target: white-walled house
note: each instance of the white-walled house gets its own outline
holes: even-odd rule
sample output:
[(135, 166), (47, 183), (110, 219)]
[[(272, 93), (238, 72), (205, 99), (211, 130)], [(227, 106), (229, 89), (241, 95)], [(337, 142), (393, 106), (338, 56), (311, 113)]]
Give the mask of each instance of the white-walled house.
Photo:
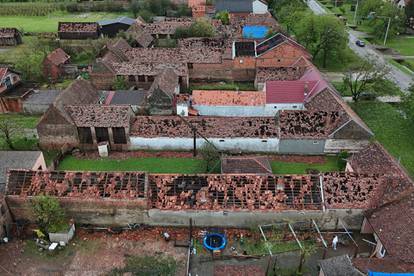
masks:
[(225, 11), (235, 14), (251, 14), (249, 13), (258, 14), (266, 14), (268, 11), (268, 5), (266, 1), (262, 0), (216, 0), (215, 2), (215, 6), (216, 12)]

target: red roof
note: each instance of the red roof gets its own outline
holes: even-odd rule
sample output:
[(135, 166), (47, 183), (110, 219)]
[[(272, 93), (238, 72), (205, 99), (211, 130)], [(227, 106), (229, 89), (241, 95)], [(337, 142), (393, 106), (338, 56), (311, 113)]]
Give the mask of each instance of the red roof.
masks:
[(315, 85), (309, 86), (309, 92), (307, 96), (307, 99), (314, 96), (328, 87), (329, 87), (329, 83), (325, 80), (319, 71), (319, 70), (312, 66), (308, 69), (300, 79), (302, 81), (313, 81)]
[(51, 61), (53, 64), (59, 66), (57, 65), (63, 64), (68, 60), (70, 59), (70, 56), (65, 53), (61, 48), (57, 48), (52, 52), (48, 54), (47, 59)]
[(306, 90), (310, 91), (316, 82), (314, 81), (304, 81), (298, 80), (300, 81), (266, 81), (266, 104), (281, 103), (304, 103)]

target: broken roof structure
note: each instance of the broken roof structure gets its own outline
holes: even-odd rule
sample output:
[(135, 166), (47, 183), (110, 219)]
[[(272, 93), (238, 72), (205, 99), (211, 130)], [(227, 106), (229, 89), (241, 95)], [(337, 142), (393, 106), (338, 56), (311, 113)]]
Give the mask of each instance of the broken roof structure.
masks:
[(258, 91), (238, 91), (216, 90), (193, 90), (191, 98), (194, 105), (224, 106), (262, 106), (266, 103), (265, 98), (265, 93)]
[(272, 169), (268, 158), (264, 156), (227, 156), (221, 158), (221, 172), (224, 174), (238, 174), (242, 173), (251, 174), (272, 174)]
[(50, 61), (53, 64), (57, 66), (58, 66), (67, 62), (70, 58), (71, 57), (62, 50), (64, 49), (58, 48), (57, 48), (46, 56), (46, 59)]

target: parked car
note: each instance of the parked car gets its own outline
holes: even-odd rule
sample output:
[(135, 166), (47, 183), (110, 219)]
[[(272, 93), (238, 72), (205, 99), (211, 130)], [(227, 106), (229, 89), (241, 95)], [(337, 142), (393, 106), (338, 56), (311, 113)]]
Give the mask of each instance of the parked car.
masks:
[(356, 43), (357, 46), (361, 47), (365, 47), (365, 42), (360, 40), (357, 40)]

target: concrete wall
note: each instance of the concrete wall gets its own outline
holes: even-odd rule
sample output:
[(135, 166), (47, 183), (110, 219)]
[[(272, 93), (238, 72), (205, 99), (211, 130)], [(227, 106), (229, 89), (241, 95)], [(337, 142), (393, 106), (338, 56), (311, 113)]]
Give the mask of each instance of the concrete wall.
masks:
[(325, 145), (325, 140), (311, 139), (281, 139), (279, 145), (279, 153), (290, 154), (322, 154), (324, 153)]
[(272, 117), (276, 115), (280, 110), (303, 110), (304, 108), (303, 103), (285, 103), (281, 104), (267, 104), (263, 106), (222, 106), (200, 105), (192, 105), (198, 111), (200, 115), (208, 116), (243, 117)]
[[(221, 150), (253, 152), (277, 152), (279, 149), (279, 139), (277, 138), (266, 139), (254, 138), (211, 138), (208, 140)], [(152, 138), (130, 137), (130, 150), (140, 150), (144, 149), (159, 150), (193, 150), (193, 138), (174, 138), (162, 137)], [(197, 148), (202, 147), (205, 142), (205, 140), (201, 138), (196, 138)]]
[(325, 144), (325, 148), (324, 152), (327, 153), (338, 153), (344, 150), (348, 151), (349, 152), (357, 152), (369, 145), (369, 140), (363, 140), (341, 139), (327, 139)]
[[(173, 211), (153, 209), (146, 210), (146, 200), (113, 200), (99, 199), (93, 200), (60, 198), (60, 202), (67, 214), (79, 224), (87, 224), (105, 226), (124, 226), (130, 223), (170, 226), (187, 226), (191, 217), (195, 226), (208, 227), (248, 227), (255, 226), (259, 224), (267, 224), (276, 222), (287, 221), (291, 222), (312, 219), (316, 220), (321, 229), (336, 229), (338, 219), (343, 220), (349, 229), (360, 229), (363, 221), (363, 210), (357, 209), (352, 210), (342, 209), (334, 209), (326, 211), (318, 210), (305, 211), (301, 210), (269, 211), (191, 211)], [(30, 198), (26, 198), (14, 196), (8, 196), (7, 201), (10, 207), (12, 213), (16, 219), (25, 218), (34, 221), (34, 219), (30, 204)]]

